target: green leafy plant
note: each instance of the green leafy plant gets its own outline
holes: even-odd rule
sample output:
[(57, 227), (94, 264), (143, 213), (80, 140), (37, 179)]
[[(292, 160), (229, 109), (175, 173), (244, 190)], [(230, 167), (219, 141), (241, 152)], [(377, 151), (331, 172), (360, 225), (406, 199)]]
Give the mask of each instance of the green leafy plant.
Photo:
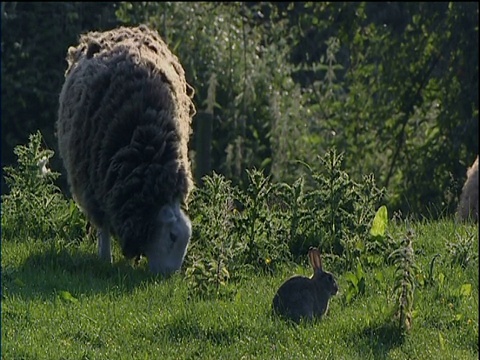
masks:
[(412, 229), (408, 229), (406, 234), (400, 243), (400, 247), (392, 252), (390, 256), (392, 258), (395, 269), (395, 279), (393, 288), (395, 299), (395, 316), (398, 320), (398, 329), (401, 331), (409, 331), (412, 325), (413, 315), (413, 307), (415, 287), (415, 275), (418, 268), (415, 262), (412, 243), (413, 233)]
[(360, 261), (358, 259), (355, 273), (350, 271), (345, 273), (345, 277), (347, 281), (346, 300), (347, 304), (351, 303), (355, 298), (361, 295), (365, 295), (365, 286), (366, 284), (365, 273), (362, 266)]
[(292, 225), (283, 218), (285, 210), (281, 195), (286, 184), (271, 184), (268, 178), (259, 170), (248, 171), (249, 185), (246, 191), (242, 191), (221, 175), (216, 174), (203, 177), (203, 187), (195, 189), (190, 204), (194, 231), (192, 236), (195, 240), (190, 247), (186, 261), (186, 276), (191, 285), (192, 293), (205, 297), (233, 295), (227, 283), (238, 279), (253, 271), (272, 273), (277, 264), (285, 262), (290, 256), (288, 245), (288, 235)]
[(249, 181), (248, 187), (239, 199), (241, 206), (240, 216), (237, 220), (236, 227), (240, 242), (245, 244), (245, 252), (242, 253), (241, 263), (253, 265), (256, 268), (265, 271), (273, 271), (274, 266), (278, 263), (283, 261), (289, 257), (288, 239), (287, 236), (291, 227), (282, 217), (282, 206), (277, 201), (279, 194), (283, 189), (282, 184), (272, 184), (269, 177), (265, 176), (262, 171), (256, 170), (247, 170), (247, 174)]
[(17, 156), (17, 166), (8, 166), (3, 169), (6, 182), (9, 188), (9, 193), (2, 196), (2, 236), (7, 241), (12, 238), (25, 239), (29, 237), (46, 240), (58, 237), (67, 241), (73, 241), (82, 238), (85, 234), (86, 220), (79, 209), (72, 200), (67, 200), (55, 183), (60, 174), (49, 169), (47, 164), (54, 154), (52, 150), (42, 148), (42, 134), (38, 131), (29, 137), (29, 143), (25, 145), (18, 145), (14, 151)]
[(471, 232), (467, 231), (465, 235), (460, 234), (457, 232), (455, 233), (456, 241), (451, 241), (447, 242), (447, 246), (451, 259), (451, 265), (460, 265), (463, 269), (467, 267), (469, 262), (473, 260), (478, 259), (478, 252), (474, 248), (474, 242), (478, 242), (478, 233)]
[(388, 224), (388, 213), (386, 205), (382, 205), (377, 211), (373, 220), (371, 229), (370, 230), (370, 235), (373, 237), (379, 237), (383, 238), (385, 236), (385, 232)]
[(365, 259), (367, 264), (379, 266), (378, 265), (388, 262), (388, 257), (395, 248), (396, 245), (392, 235), (387, 232), (388, 220), (388, 211), (386, 206), (382, 205), (377, 211), (373, 220), (371, 230), (370, 228), (369, 237), (365, 247)]
[(310, 167), (306, 165), (311, 171), (310, 176), (312, 182), (306, 191), (305, 202), (310, 212), (304, 216), (302, 224), (305, 232), (311, 236), (320, 239), (322, 249), (344, 257), (348, 270), (355, 267), (355, 259), (365, 251), (365, 242), (368, 237), (377, 204), (384, 197), (385, 190), (377, 187), (373, 176), (369, 175), (365, 176), (361, 182), (354, 181), (347, 172), (342, 169), (343, 154), (338, 154), (335, 149), (330, 149), (320, 160), (323, 166), (321, 170), (315, 171)]
[(435, 261), (442, 255), (438, 254), (435, 254), (432, 258), (429, 264), (428, 273), (426, 277), (425, 278), (420, 270), (417, 275), (419, 279), (419, 284), (422, 286), (429, 286), (434, 284), (436, 279), (434, 273)]
[(203, 178), (203, 187), (195, 189), (190, 204), (190, 211), (192, 215), (193, 228), (192, 241), (186, 260), (186, 279), (188, 283), (191, 295), (203, 297), (217, 297), (231, 294), (228, 290), (228, 282), (231, 276), (229, 269), (238, 253), (244, 251), (245, 246), (237, 241), (237, 237), (233, 236), (234, 230), (234, 220), (238, 215), (238, 211), (235, 207), (235, 202), (237, 189), (221, 175), (214, 174)]
[(277, 212), (277, 216), (284, 219), (289, 228), (284, 230), (286, 230), (285, 237), (289, 247), (290, 253), (300, 257), (304, 256), (303, 251), (311, 246), (317, 246), (319, 242), (314, 239), (310, 239), (304, 236), (302, 225), (303, 218), (309, 213), (305, 200), (305, 191), (304, 189), (305, 181), (303, 177), (299, 177), (293, 184), (283, 183), (279, 183), (276, 188), (274, 203), (274, 206)]
[[(260, 169), (246, 170), (248, 182), (245, 187), (234, 185), (222, 175), (205, 176), (200, 187), (195, 189), (189, 205), (193, 223), (193, 240), (186, 259), (187, 279), (191, 284), (192, 291), (203, 296), (222, 296), (222, 291), (229, 288), (228, 283), (236, 280), (244, 274), (260, 271), (273, 274), (278, 265), (302, 257), (309, 246), (319, 246), (327, 257), (332, 256), (343, 264), (342, 269), (355, 269), (351, 276), (352, 290), (351, 297), (364, 293), (365, 276), (359, 258), (366, 254), (365, 242), (369, 237), (376, 206), (384, 192), (376, 187), (373, 177), (367, 175), (361, 183), (353, 181), (341, 167), (341, 156), (331, 149), (321, 160), (325, 165), (322, 172), (312, 171), (307, 182), (304, 177), (298, 178), (292, 185), (281, 182), (275, 182)], [(377, 217), (374, 230), (382, 225)], [(384, 222), (386, 215), (381, 208), (380, 215)]]

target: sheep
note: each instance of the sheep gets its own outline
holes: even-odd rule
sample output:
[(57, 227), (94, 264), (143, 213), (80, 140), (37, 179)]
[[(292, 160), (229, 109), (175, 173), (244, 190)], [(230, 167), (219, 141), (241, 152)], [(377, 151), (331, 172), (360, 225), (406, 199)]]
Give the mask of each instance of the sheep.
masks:
[(188, 146), (192, 119), (196, 111), (192, 100), (195, 90), (186, 82), (184, 69), (158, 34), (144, 25), (136, 27), (121, 27), (103, 32), (91, 32), (81, 35), (78, 46), (69, 48), (66, 58), (68, 65), (60, 94), (56, 131), (59, 153), (63, 162), (72, 196), (90, 221), (98, 230), (98, 254), (101, 259), (112, 262), (110, 236), (114, 236), (121, 246), (123, 255), (128, 259), (147, 257), (150, 272), (167, 276), (180, 269), (185, 256), (192, 232), (190, 219), (182, 210), (193, 187), (193, 182), (188, 154)]
[(471, 219), (478, 222), (478, 207), (479, 203), (478, 192), (478, 164), (479, 158), (477, 154), (476, 159), (472, 166), (467, 170), (467, 178), (464, 184), (460, 198), (457, 214), (459, 219), (464, 220)]

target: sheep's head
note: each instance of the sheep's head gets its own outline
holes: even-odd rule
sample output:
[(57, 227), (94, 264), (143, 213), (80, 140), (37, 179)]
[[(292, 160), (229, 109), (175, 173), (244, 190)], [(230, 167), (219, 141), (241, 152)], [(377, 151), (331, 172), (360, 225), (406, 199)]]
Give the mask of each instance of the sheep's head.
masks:
[(155, 220), (153, 235), (154, 237), (145, 250), (145, 255), (148, 260), (149, 267), (152, 273), (157, 274), (161, 274), (167, 276), (180, 269), (183, 262), (192, 231), (190, 221), (186, 214), (180, 209), (180, 204), (176, 203), (172, 205), (166, 205), (161, 208)]

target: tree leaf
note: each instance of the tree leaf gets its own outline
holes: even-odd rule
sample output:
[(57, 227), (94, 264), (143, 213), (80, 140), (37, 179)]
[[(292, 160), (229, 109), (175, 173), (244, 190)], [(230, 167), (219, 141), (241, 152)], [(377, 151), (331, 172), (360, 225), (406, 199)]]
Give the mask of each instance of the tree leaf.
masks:
[(443, 350), (445, 350), (445, 341), (443, 337), (440, 332), (438, 333), (439, 337), (440, 348)]
[(73, 296), (67, 291), (60, 291), (59, 293), (59, 297), (63, 300), (75, 303), (79, 302), (78, 301), (78, 299), (77, 299)]
[(469, 297), (471, 294), (472, 289), (472, 285), (468, 283), (467, 284), (463, 284), (460, 289), (460, 295), (467, 297)]
[(376, 236), (384, 237), (386, 228), (388, 221), (388, 214), (387, 209), (385, 205), (382, 205), (377, 211), (375, 216), (373, 222), (372, 226), (370, 230), (370, 234), (375, 237)]

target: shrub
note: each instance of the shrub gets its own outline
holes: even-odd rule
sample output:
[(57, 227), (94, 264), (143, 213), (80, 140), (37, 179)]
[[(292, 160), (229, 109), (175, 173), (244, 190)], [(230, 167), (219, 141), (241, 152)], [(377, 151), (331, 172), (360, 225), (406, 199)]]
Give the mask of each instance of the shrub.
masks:
[(29, 136), (29, 144), (16, 146), (14, 151), (18, 159), (16, 166), (8, 166), (3, 169), (6, 183), (9, 188), (9, 194), (2, 196), (2, 234), (4, 240), (32, 238), (46, 240), (52, 239), (57, 237), (69, 241), (81, 239), (85, 234), (86, 220), (73, 200), (67, 200), (54, 182), (60, 174), (52, 171), (47, 167), (49, 159), (55, 154), (52, 150), (42, 148), (42, 134), (38, 131)]

